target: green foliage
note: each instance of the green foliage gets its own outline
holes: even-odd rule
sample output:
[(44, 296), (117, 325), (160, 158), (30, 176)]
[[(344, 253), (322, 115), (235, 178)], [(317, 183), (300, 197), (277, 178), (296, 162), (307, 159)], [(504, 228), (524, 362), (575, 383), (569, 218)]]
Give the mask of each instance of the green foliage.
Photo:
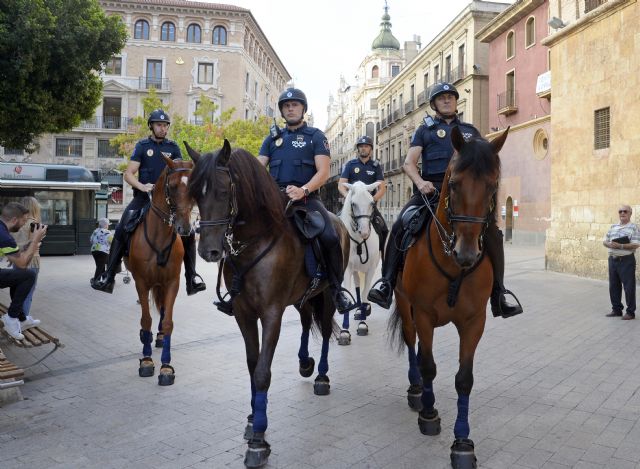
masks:
[[(191, 147), (201, 152), (207, 152), (219, 149), (222, 145), (225, 138), (229, 140), (232, 146), (244, 148), (253, 154), (257, 155), (263, 140), (268, 134), (272, 120), (266, 117), (261, 117), (256, 121), (230, 120), (235, 111), (234, 107), (222, 112), (219, 117), (214, 117), (218, 107), (205, 94), (199, 97), (200, 105), (194, 114), (202, 124), (192, 124), (187, 122), (180, 116), (174, 115), (165, 107), (172, 120), (169, 137), (177, 142), (180, 146), (183, 158), (188, 159), (188, 155), (182, 142), (187, 141)], [(146, 122), (146, 118), (139, 117), (134, 119), (133, 125), (129, 127), (128, 132), (111, 139), (110, 143), (118, 148), (118, 153), (126, 158), (130, 157), (137, 141), (148, 136), (149, 132)], [(142, 101), (146, 114), (162, 104), (157, 97), (154, 90), (150, 90), (149, 97)]]
[(126, 29), (119, 16), (107, 17), (97, 0), (1, 0), (0, 5), (0, 104), (0, 145), (12, 148), (24, 148), (41, 134), (65, 131), (92, 117), (102, 95), (102, 82), (97, 73), (110, 58), (121, 50), (126, 40)]

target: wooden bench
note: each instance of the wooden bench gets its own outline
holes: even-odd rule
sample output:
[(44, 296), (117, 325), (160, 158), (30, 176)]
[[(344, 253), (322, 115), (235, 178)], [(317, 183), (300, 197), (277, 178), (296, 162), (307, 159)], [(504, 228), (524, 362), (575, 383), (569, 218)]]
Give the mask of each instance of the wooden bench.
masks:
[[(23, 331), (24, 339), (18, 340), (9, 335), (4, 329), (4, 325), (2, 321), (0, 321), (0, 332), (13, 344), (19, 347), (27, 348), (36, 347), (48, 344), (53, 344), (54, 348), (44, 357), (33, 364), (24, 368), (28, 368), (40, 362), (58, 349), (64, 347), (64, 345), (60, 343), (59, 339), (50, 334), (41, 327), (36, 326)], [(0, 302), (0, 317), (7, 312), (7, 306)]]

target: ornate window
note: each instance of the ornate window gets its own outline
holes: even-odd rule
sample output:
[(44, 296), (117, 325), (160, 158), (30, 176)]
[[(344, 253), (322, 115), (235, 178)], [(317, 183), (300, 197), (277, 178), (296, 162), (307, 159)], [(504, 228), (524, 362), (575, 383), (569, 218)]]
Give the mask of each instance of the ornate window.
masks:
[(226, 29), (222, 26), (216, 26), (213, 30), (213, 34), (212, 41), (214, 45), (226, 45), (227, 43), (227, 33)]
[(139, 20), (135, 22), (134, 35), (134, 39), (140, 39), (149, 40), (149, 23), (145, 20)]
[(174, 42), (175, 40), (175, 25), (171, 22), (166, 22), (162, 24), (161, 29), (161, 40), (164, 41), (169, 41)]
[(192, 24), (188, 26), (187, 30), (187, 34), (186, 41), (190, 43), (200, 43), (201, 41), (201, 29), (199, 25), (195, 24)]

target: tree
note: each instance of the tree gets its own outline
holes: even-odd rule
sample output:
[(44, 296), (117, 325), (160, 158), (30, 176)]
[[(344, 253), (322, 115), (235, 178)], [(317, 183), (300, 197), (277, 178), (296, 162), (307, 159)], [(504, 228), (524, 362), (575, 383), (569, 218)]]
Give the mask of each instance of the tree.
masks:
[(68, 130), (79, 124), (81, 120), (91, 118), (102, 97), (102, 82), (98, 73), (112, 56), (120, 51), (126, 42), (126, 29), (119, 16), (107, 17), (97, 0), (2, 0), (0, 4), (0, 145), (12, 148), (26, 148), (38, 135)]
[[(235, 111), (234, 107), (225, 111), (216, 117), (217, 105), (203, 94), (199, 98), (199, 105), (194, 114), (198, 118), (199, 124), (190, 124), (180, 116), (172, 115), (166, 105), (162, 108), (169, 113), (172, 120), (169, 137), (175, 140), (181, 148), (183, 158), (188, 158), (183, 142), (187, 141), (192, 147), (202, 152), (215, 151), (221, 147), (225, 138), (229, 140), (232, 146), (244, 148), (253, 154), (257, 155), (263, 140), (268, 134), (272, 121), (263, 116), (255, 121), (239, 120), (232, 121), (231, 117)], [(137, 141), (148, 136), (149, 132), (145, 117), (136, 117), (126, 133), (119, 135), (110, 140), (111, 145), (116, 146), (119, 154), (126, 158), (130, 157)], [(154, 89), (151, 89), (147, 98), (143, 99), (143, 105), (146, 116), (157, 107), (162, 107), (162, 103), (157, 96)]]

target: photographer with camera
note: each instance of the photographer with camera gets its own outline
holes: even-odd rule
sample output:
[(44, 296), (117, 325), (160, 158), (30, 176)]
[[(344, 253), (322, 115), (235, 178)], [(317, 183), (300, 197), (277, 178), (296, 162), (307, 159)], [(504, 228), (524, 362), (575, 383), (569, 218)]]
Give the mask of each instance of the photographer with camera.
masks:
[[(5, 331), (16, 340), (25, 339), (21, 331), (39, 324), (41, 322), (28, 315), (29, 309), (25, 310), (25, 305), (30, 308), (31, 301), (26, 302), (27, 297), (32, 297), (39, 268), (39, 250), (42, 240), (46, 236), (47, 226), (41, 225), (39, 220), (40, 214), (39, 206), (36, 200), (30, 197), (26, 197), (22, 199), (30, 208), (21, 203), (9, 202), (2, 209), (0, 216), (0, 257), (6, 257), (14, 268), (10, 269), (0, 268), (0, 288), (10, 288), (11, 301), (7, 314), (1, 316)], [(17, 237), (21, 242), (21, 248), (13, 237), (13, 233), (18, 233)], [(24, 234), (26, 234), (26, 241), (22, 243)], [(38, 258), (34, 264), (34, 257)], [(30, 230), (33, 223), (33, 231)]]

